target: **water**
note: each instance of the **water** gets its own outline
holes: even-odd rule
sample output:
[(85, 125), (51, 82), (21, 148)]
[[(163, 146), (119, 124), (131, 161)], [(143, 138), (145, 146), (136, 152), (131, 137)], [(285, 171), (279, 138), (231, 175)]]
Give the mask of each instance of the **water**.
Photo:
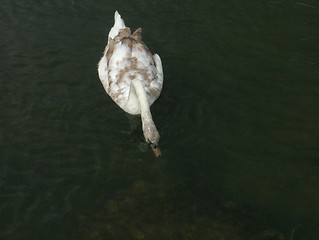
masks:
[[(102, 2), (62, 0), (46, 1), (17, 1), (3, 0), (0, 6), (0, 75), (1, 103), (0, 232), (1, 239), (255, 239), (319, 239), (319, 149), (319, 99), (319, 66), (319, 5), (317, 1), (306, 0), (298, 1), (131, 1)], [(165, 78), (162, 95), (152, 107), (153, 117), (162, 137), (160, 143), (163, 154), (161, 160), (155, 159), (150, 149), (144, 144), (139, 120), (128, 116), (109, 99), (97, 77), (96, 66), (106, 43), (106, 35), (113, 22), (114, 10), (119, 10), (126, 22), (133, 29), (143, 26), (143, 38), (153, 53), (157, 52), (162, 58)]]

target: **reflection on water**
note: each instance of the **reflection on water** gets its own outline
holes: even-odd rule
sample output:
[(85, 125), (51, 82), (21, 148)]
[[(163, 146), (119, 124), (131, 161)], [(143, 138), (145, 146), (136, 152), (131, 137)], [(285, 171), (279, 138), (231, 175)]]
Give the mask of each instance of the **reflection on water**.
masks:
[[(316, 28), (319, 24), (319, 4), (314, 1), (289, 2), (283, 1), (249, 2), (229, 0), (225, 1), (180, 2), (160, 1), (144, 2), (136, 1), (103, 2), (60, 0), (59, 1), (4, 1), (0, 6), (0, 56), (2, 60), (0, 67), (1, 110), (0, 127), (1, 160), (0, 175), (0, 239), (244, 239), (289, 239), (294, 231), (293, 239), (318, 239), (319, 227), (318, 127), (319, 113), (318, 86), (319, 33)], [(106, 35), (112, 23), (115, 9), (119, 11), (132, 28), (142, 26), (144, 40), (153, 52), (157, 52), (162, 57), (165, 78), (162, 95), (152, 107), (153, 117), (160, 131), (163, 156), (161, 160), (155, 159), (143, 140), (139, 120), (130, 118), (107, 97), (97, 77), (96, 66), (107, 40)]]

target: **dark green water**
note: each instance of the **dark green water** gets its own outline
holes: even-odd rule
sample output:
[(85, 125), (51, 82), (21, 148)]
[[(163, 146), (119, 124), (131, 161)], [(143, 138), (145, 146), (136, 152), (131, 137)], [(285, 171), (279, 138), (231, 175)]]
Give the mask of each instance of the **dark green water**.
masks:
[[(233, 0), (201, 1), (76, 1), (68, 0), (38, 1), (34, 0), (24, 1), (2, 0), (0, 7), (0, 145), (0, 238), (5, 240), (26, 239), (290, 239), (294, 230), (293, 240), (319, 238), (319, 2), (310, 0), (292, 1), (237, 1)], [(106, 36), (113, 23), (114, 10), (119, 11), (130, 28), (143, 27), (143, 37), (150, 49), (161, 56), (164, 70), (164, 88), (161, 96), (152, 107), (153, 117), (162, 137), (160, 143), (163, 154), (162, 159), (155, 159), (149, 148), (144, 144), (140, 125), (132, 127), (139, 120), (128, 117), (106, 94), (97, 76), (97, 64), (106, 44)]]

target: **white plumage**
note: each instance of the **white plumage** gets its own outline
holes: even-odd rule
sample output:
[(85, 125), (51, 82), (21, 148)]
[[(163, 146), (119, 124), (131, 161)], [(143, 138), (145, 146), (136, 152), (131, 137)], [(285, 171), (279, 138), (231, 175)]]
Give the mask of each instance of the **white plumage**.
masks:
[(113, 101), (125, 111), (131, 114), (141, 114), (143, 127), (143, 131), (146, 141), (157, 146), (159, 139), (159, 135), (150, 112), (150, 107), (154, 101), (158, 98), (161, 92), (163, 84), (163, 73), (161, 60), (158, 54), (152, 55), (148, 48), (142, 41), (141, 28), (137, 29), (132, 35), (129, 28), (125, 26), (124, 21), (119, 14), (116, 10), (114, 17), (115, 22), (108, 35), (108, 42), (103, 55), (98, 65), (98, 69), (99, 77), (106, 91)]

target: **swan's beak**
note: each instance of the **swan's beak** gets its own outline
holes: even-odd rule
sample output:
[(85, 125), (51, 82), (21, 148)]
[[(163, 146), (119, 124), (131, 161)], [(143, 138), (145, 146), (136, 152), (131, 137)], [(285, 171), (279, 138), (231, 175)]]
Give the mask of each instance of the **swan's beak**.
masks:
[(157, 157), (161, 156), (161, 152), (159, 147), (157, 146), (159, 145), (151, 144), (150, 144), (153, 151), (156, 157)]

